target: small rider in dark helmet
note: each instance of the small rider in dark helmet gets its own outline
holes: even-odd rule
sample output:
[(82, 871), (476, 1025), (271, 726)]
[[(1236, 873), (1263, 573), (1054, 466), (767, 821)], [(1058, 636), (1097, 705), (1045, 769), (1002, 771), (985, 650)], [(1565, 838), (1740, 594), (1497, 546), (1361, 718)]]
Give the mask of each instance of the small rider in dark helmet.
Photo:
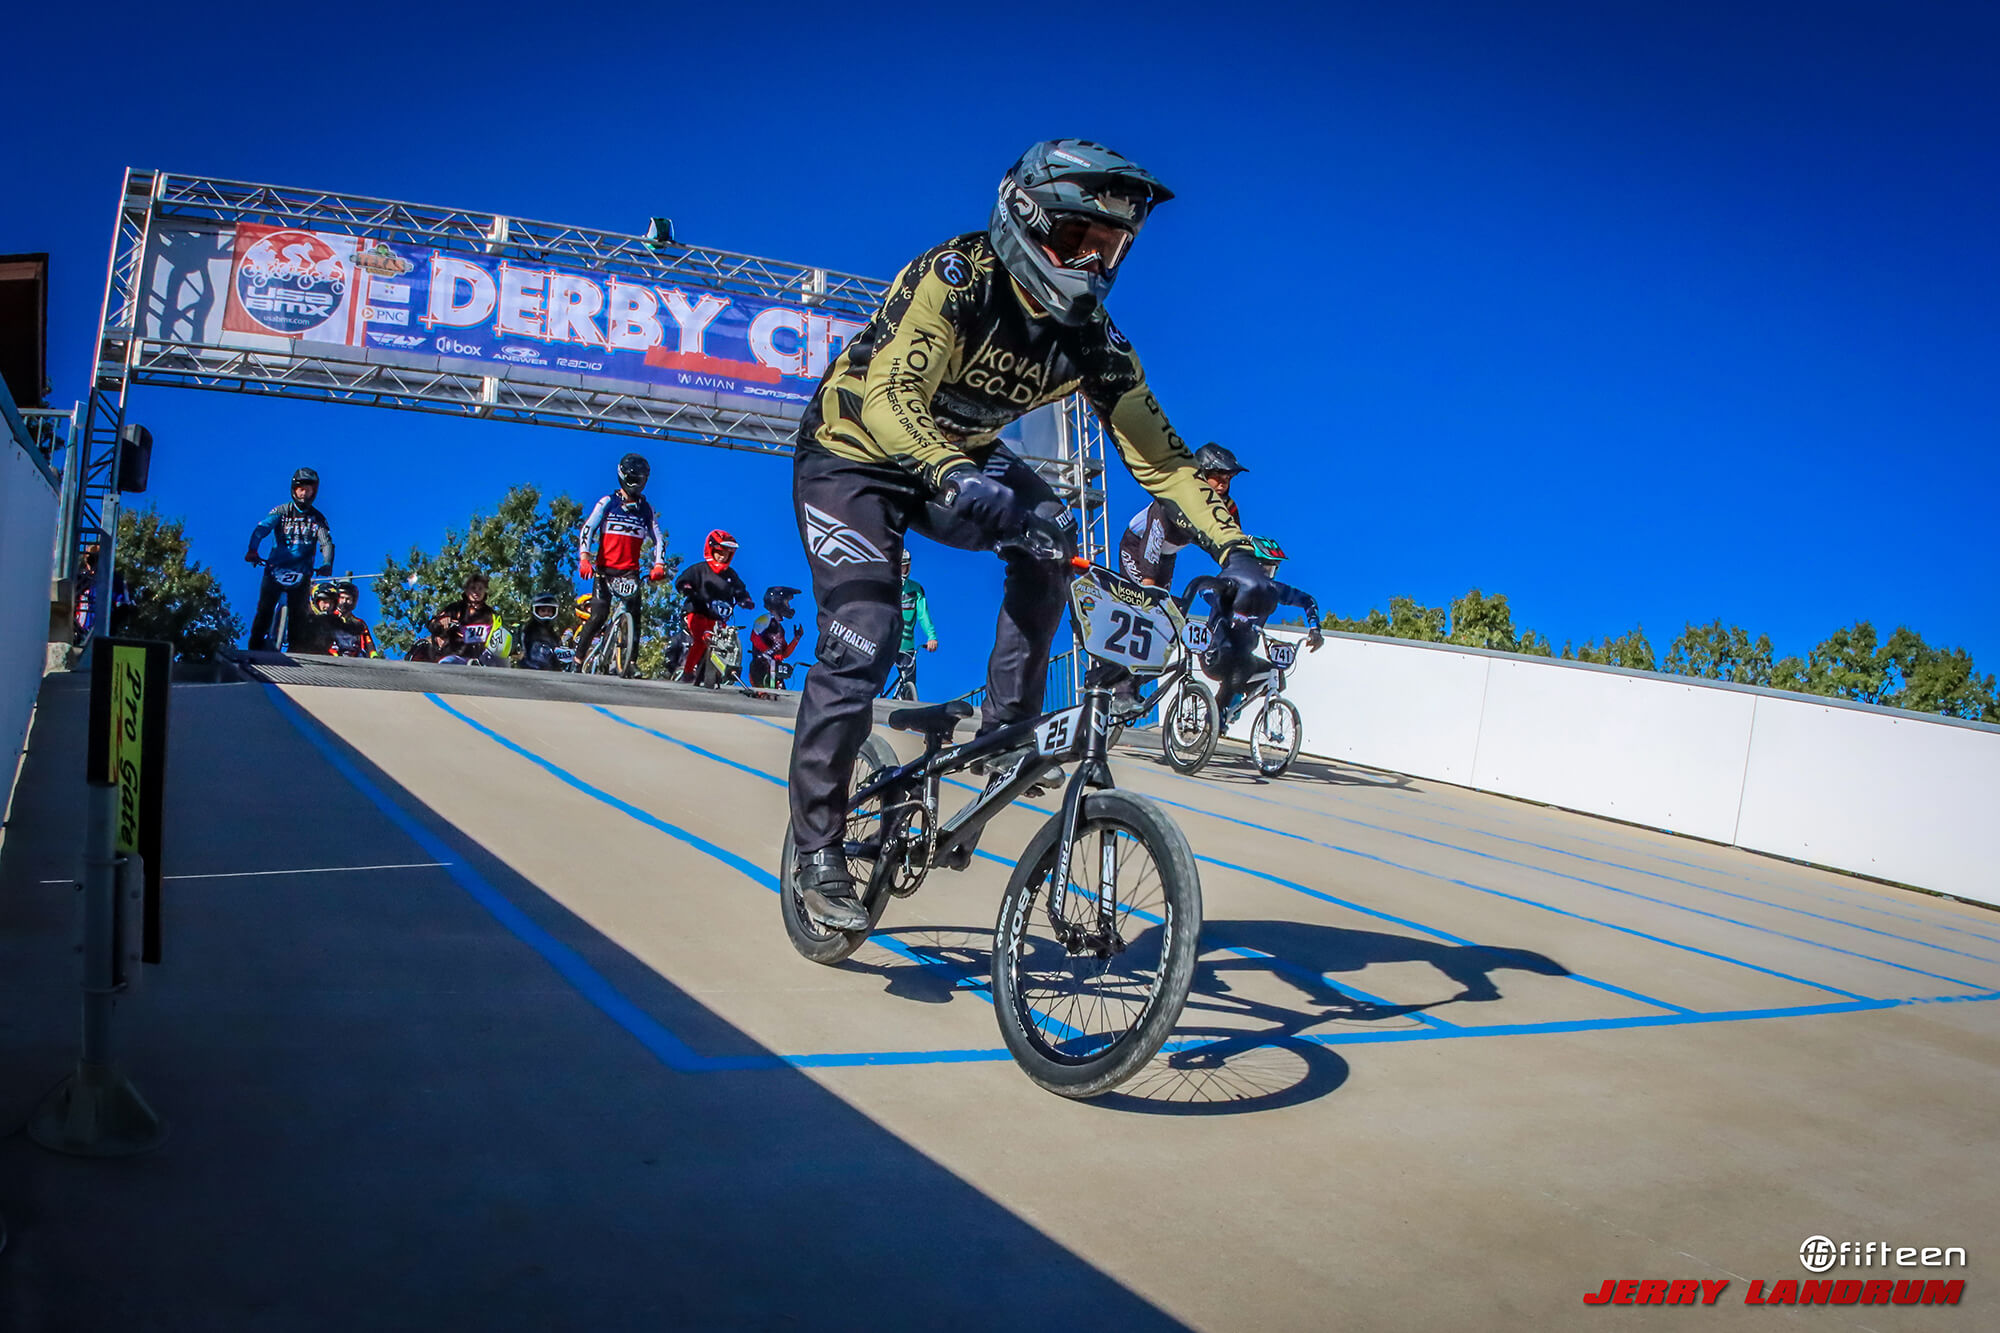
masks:
[[(1171, 588), (1178, 552), (1197, 540), (1197, 533), (1176, 507), (1155, 498), (1131, 519), (1119, 540), (1119, 564), (1122, 573), (1146, 585)], [(1221, 496), (1233, 515), (1240, 519), (1237, 503), (1230, 495), (1234, 476), (1249, 470), (1239, 463), (1231, 450), (1212, 441), (1195, 452), (1195, 465), (1201, 481)]]
[(794, 622), (788, 639), (785, 622), (794, 618), (793, 600), (801, 589), (778, 585), (766, 589), (763, 595), (764, 612), (757, 617), (749, 637), (752, 655), (749, 674), (751, 687), (762, 688), (777, 683), (778, 665), (788, 659), (803, 638), (803, 626)]
[(1268, 600), (1269, 582), (1224, 498), (1200, 480), (1193, 453), (1168, 424), (1129, 342), (1102, 306), (1133, 241), (1155, 207), (1173, 196), (1157, 177), (1101, 143), (1065, 138), (1032, 146), (1004, 175), (987, 230), (954, 237), (920, 254), (894, 280), (880, 308), (830, 365), (801, 422), (795, 449), (794, 505), (818, 607), (818, 661), (804, 683), (788, 785), (801, 897), (808, 914), (829, 929), (858, 930), (868, 925), (841, 846), (853, 765), (873, 722), (872, 705), (893, 665), (900, 626), (900, 557), (910, 528), (962, 549), (991, 549), (1031, 528), (1066, 538), (1053, 559), (1006, 547), (1006, 579), (981, 718), (982, 733), (1038, 713), (1074, 547), (1074, 519), (1048, 483), (998, 442), (998, 431), (1025, 413), (1078, 391), (1086, 397), (1140, 485), (1180, 513), (1248, 603)]
[(1310, 593), (1274, 578), (1286, 553), (1274, 538), (1253, 538), (1253, 554), (1272, 578), (1272, 600), (1258, 613), (1233, 603), (1224, 608), (1235, 592), (1216, 576), (1202, 576), (1190, 581), (1177, 600), (1191, 616), (1200, 612), (1194, 601), (1205, 598), (1210, 604), (1211, 641), (1199, 661), (1204, 672), (1217, 682), (1218, 710), (1225, 726), (1234, 721), (1237, 712), (1273, 669), (1271, 662), (1259, 653), (1259, 626), (1277, 606), (1295, 607), (1305, 613), (1307, 631), (1304, 640), (1309, 651), (1317, 651), (1324, 643), (1320, 609)]
[(574, 645), (576, 658), (580, 663), (608, 617), (614, 598), (607, 581), (619, 577), (632, 578), (635, 590), (624, 600), (633, 620), (635, 643), (643, 640), (643, 592), (637, 586), (644, 548), (650, 541), (655, 559), (649, 578), (656, 582), (666, 578), (664, 532), (644, 491), (650, 476), (650, 465), (643, 456), (628, 452), (617, 465), (618, 489), (600, 499), (591, 509), (580, 530), (579, 575), (594, 588), (591, 612)]

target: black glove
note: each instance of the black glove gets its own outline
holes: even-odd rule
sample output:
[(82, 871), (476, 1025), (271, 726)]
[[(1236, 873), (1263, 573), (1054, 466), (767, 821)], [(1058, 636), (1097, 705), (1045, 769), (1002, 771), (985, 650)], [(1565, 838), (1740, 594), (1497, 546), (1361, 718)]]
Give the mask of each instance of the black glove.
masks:
[(940, 500), (952, 513), (996, 537), (1010, 536), (1021, 528), (1021, 506), (1013, 489), (973, 468), (962, 468), (948, 476), (940, 493)]
[(1230, 609), (1236, 614), (1262, 620), (1277, 607), (1277, 589), (1275, 583), (1249, 549), (1241, 546), (1230, 549), (1222, 564), (1218, 580), (1235, 591)]
[(735, 606), (741, 609), (752, 609), (755, 605), (753, 600), (746, 594), (739, 597), (735, 602)]

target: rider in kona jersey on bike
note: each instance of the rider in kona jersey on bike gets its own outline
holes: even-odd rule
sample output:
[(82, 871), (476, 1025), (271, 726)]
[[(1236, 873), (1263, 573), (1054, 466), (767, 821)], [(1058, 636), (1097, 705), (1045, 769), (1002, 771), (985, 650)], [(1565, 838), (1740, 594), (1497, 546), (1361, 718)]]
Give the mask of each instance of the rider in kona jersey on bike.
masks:
[(852, 931), (868, 926), (841, 846), (852, 769), (872, 725), (872, 705), (892, 667), (904, 533), (912, 527), (957, 548), (988, 549), (1034, 525), (1071, 535), (1058, 561), (1011, 548), (982, 716), (982, 733), (1038, 713), (1074, 550), (1074, 518), (1045, 481), (996, 441), (1000, 428), (1035, 408), (1082, 391), (1142, 487), (1177, 509), (1247, 603), (1262, 603), (1270, 585), (1223, 497), (1200, 481), (1192, 452), (1171, 427), (1146, 383), (1139, 360), (1102, 305), (1129, 246), (1153, 208), (1173, 195), (1156, 177), (1101, 144), (1067, 138), (1035, 145), (1005, 174), (987, 231), (961, 235), (922, 253), (899, 274), (874, 317), (831, 363), (801, 423), (795, 450), (795, 513), (813, 574), (818, 617), (818, 665), (806, 677), (791, 763), (789, 788), (801, 899), (822, 927)]
[(738, 544), (730, 533), (717, 528), (709, 533), (704, 546), (705, 561), (685, 569), (675, 583), (676, 591), (682, 595), (688, 608), (685, 619), (690, 641), (684, 660), (680, 665), (680, 679), (696, 680), (700, 662), (708, 649), (713, 632), (722, 612), (728, 607), (747, 609), (755, 606), (741, 577), (731, 566)]
[[(1131, 519), (1119, 541), (1119, 567), (1126, 576), (1148, 586), (1171, 588), (1178, 553), (1197, 538), (1195, 532), (1174, 507), (1155, 499)], [(1232, 515), (1240, 519), (1236, 501), (1229, 496), (1234, 475), (1249, 470), (1240, 465), (1231, 451), (1212, 441), (1196, 451), (1195, 460), (1199, 478), (1225, 500)]]
[[(1225, 620), (1214, 625), (1215, 633), (1202, 659), (1203, 670), (1219, 683), (1217, 711), (1226, 723), (1237, 700), (1248, 697), (1272, 668), (1272, 663), (1258, 653), (1258, 627), (1269, 611), (1251, 616), (1233, 608)], [(1278, 606), (1295, 607), (1305, 612), (1307, 627), (1305, 642), (1310, 651), (1317, 651), (1324, 643), (1319, 606), (1309, 593), (1273, 578), (1274, 609)], [(1222, 580), (1214, 576), (1200, 576), (1193, 580), (1177, 599), (1184, 611), (1190, 611), (1196, 597), (1207, 597), (1213, 606), (1225, 596)], [(1253, 551), (1268, 574), (1273, 576), (1286, 554), (1275, 540), (1256, 537)]]
[[(286, 599), (289, 626), (301, 626), (308, 615), (308, 575), (331, 573), (335, 547), (327, 519), (314, 505), (319, 487), (319, 476), (313, 468), (298, 468), (292, 478), (290, 502), (274, 506), (252, 531), (244, 561), (265, 566), (249, 636), (249, 649), (258, 650), (277, 646), (270, 642), (278, 599)], [(293, 571), (300, 576), (287, 587), (274, 578), (274, 573)], [(259, 548), (266, 535), (274, 540), (268, 559), (259, 555)]]
[[(580, 534), (579, 574), (585, 581), (594, 581), (593, 608), (573, 647), (579, 664), (608, 616), (614, 598), (607, 585), (609, 578), (623, 576), (637, 580), (645, 545), (651, 541), (656, 559), (649, 578), (655, 582), (665, 579), (664, 533), (653, 508), (643, 493), (651, 472), (646, 458), (631, 452), (621, 459), (617, 469), (619, 488), (598, 501), (585, 519)], [(642, 595), (636, 590), (625, 602), (634, 624), (634, 643), (643, 635)], [(593, 545), (600, 548), (595, 564), (592, 559)]]

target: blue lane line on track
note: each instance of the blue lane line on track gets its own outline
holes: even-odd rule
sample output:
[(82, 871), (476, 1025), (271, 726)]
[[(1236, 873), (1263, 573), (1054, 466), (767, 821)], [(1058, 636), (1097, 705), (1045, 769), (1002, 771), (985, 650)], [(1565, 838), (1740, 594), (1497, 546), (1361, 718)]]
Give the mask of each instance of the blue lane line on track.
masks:
[[(1725, 868), (1707, 866), (1679, 859), (1654, 850), (1609, 842), (1573, 833), (1566, 835), (1581, 843), (1643, 856), (1685, 868), (1724, 875), (1752, 884), (1810, 898), (1825, 904), (1853, 908), (2000, 945), (2000, 938), (1938, 919), (1894, 911), (1853, 899), (1867, 894), (1867, 889), (1835, 881), (1830, 887), (1838, 889), (1846, 898), (1836, 899), (1803, 887), (1770, 881)], [(1411, 814), (1414, 819), (1474, 835), (1512, 843), (1666, 880), (1764, 905), (1782, 911), (1795, 911), (1810, 916), (1818, 915), (1752, 895), (1742, 895), (1617, 861), (1604, 860), (1532, 840), (1495, 832), (1455, 821)], [(1232, 785), (1228, 788), (1243, 798), (1306, 814), (1324, 813), (1298, 804), (1249, 791)], [(1457, 813), (1451, 806), (1404, 792), (1390, 792), (1399, 799)], [(1886, 932), (1874, 932), (1913, 944), (1959, 952), (1921, 940)], [(1200, 784), (1198, 779), (1164, 769), (1160, 775), (1178, 782)], [(1399, 831), (1364, 821), (1348, 819), (1351, 823), (1388, 833)], [(1520, 822), (1491, 814), (1492, 820), (1510, 827), (1520, 827)], [(1863, 930), (1872, 929), (1840, 918), (1822, 918)], [(2000, 961), (1983, 955), (1964, 954), (1988, 963)], [(1358, 802), (1350, 802), (1364, 809), (1370, 808)]]
[[(1891, 968), (1962, 986), (1975, 991), (1982, 989), (1982, 984), (1932, 972), (1842, 947), (1793, 935), (1750, 922), (1591, 880), (1561, 872), (1533, 866), (1442, 841), (1405, 833), (1398, 835), (1448, 850), (1460, 852), (1554, 878), (1571, 880), (1588, 886), (1695, 915), (1735, 925), (1760, 933), (1857, 958)], [(1163, 804), (1207, 815), (1215, 819), (1336, 851), (1353, 856), (1474, 888), (1489, 893), (1523, 902), (1534, 901), (1483, 886), (1475, 885), (1440, 874), (1418, 870), (1387, 858), (1284, 830), (1277, 829), (1162, 797), (1153, 797)], [(1536, 902), (1534, 906), (1591, 921), (1597, 919)], [(1806, 983), (1834, 993), (1848, 995), (1852, 998), (1864, 998), (1822, 983)], [(1629, 933), (1652, 939), (1659, 938), (1632, 929)], [(1728, 959), (1745, 967), (1757, 967), (1737, 959)], [(1394, 834), (1396, 830), (1378, 829), (1377, 831)], [(1712, 957), (1726, 957), (1719, 954), (1711, 954)], [(1624, 931), (1630, 928), (1613, 926)], [(1787, 974), (1772, 972), (1782, 977)], [(1771, 969), (1756, 968), (1763, 972)]]
[(504, 928), (540, 956), (584, 998), (630, 1034), (665, 1066), (679, 1072), (704, 1072), (753, 1067), (768, 1057), (719, 1058), (701, 1055), (615, 988), (574, 950), (553, 937), (487, 881), (471, 864), (384, 792), (331, 743), (316, 724), (275, 685), (265, 685), (266, 694), (278, 711), (342, 777), (400, 830), (440, 864), (449, 877)]
[[(1345, 908), (1358, 914), (1376, 918), (1455, 945), (1472, 946), (1475, 942), (1425, 924), (1366, 907), (1358, 903), (1314, 889), (1282, 877), (1251, 869), (1236, 863), (1199, 855), (1196, 859), (1273, 883), (1312, 898)], [(1673, 1013), (1690, 1014), (1697, 1012), (1683, 1006), (1652, 997), (1590, 976), (1571, 972), (1567, 974), (1579, 983)], [(1646, 939), (1699, 953), (1726, 962), (1760, 971), (1769, 971), (1741, 961), (1714, 954), (1653, 936), (1643, 935)], [(1865, 998), (1846, 991), (1809, 982), (1780, 973), (1771, 973), (1787, 980), (1796, 981), (1811, 988), (1824, 990), (1858, 999)], [(1392, 1002), (1372, 996), (1350, 985), (1343, 979), (1337, 986), (1361, 998), (1387, 1006)], [(1417, 1018), (1428, 1025), (1451, 1027), (1458, 1026), (1426, 1014), (1416, 1014)], [(1056, 813), (1050, 807), (1040, 806), (1027, 801), (1019, 801), (1022, 807), (1038, 813), (1049, 814)], [(946, 784), (970, 791), (980, 790), (976, 785), (946, 777)], [(1444, 878), (1428, 872), (1384, 861), (1395, 868), (1407, 870), (1411, 873), (1434, 878)], [(751, 719), (786, 732), (794, 732), (794, 729), (758, 717)], [(1205, 814), (1213, 813), (1193, 806), (1181, 806), (1164, 798), (1155, 798), (1163, 803)], [(1484, 892), (1500, 893), (1496, 890), (1487, 890), (1480, 886), (1457, 880), (1448, 881)], [(1296, 838), (1301, 836), (1273, 829), (1265, 829), (1262, 825), (1249, 824), (1254, 828)], [(1230, 948), (1229, 952), (1248, 957), (1257, 955)], [(1578, 918), (1597, 924), (1609, 924), (1590, 918)], [(1518, 899), (1531, 905), (1542, 906), (1523, 899)], [(1628, 928), (1612, 926), (1613, 929), (1624, 930)], [(1641, 932), (1629, 931), (1636, 936)], [(1217, 818), (1229, 818), (1218, 814)], [(1504, 898), (1513, 896), (1501, 894)], [(989, 855), (980, 851), (981, 856)], [(1350, 853), (1358, 856), (1366, 854)], [(1302, 973), (1306, 969), (1296, 969)]]
[[(450, 871), (455, 866), (485, 891), (472, 896), (546, 958), (591, 1001), (629, 1031), (669, 1067), (688, 1072), (748, 1071), (781, 1067), (822, 1068), (1006, 1061), (1012, 1057), (1005, 1049), (809, 1053), (787, 1056), (706, 1057), (698, 1054), (628, 1000), (568, 948), (539, 929), (446, 846), (392, 803), (317, 734), (275, 686), (266, 686), (294, 722), (342, 773)], [(1996, 991), (1979, 994), (1878, 999), (1851, 995), (1851, 1002), (1704, 1014), (1681, 1010), (1660, 1016), (1575, 1020), (1470, 1028), (1416, 1028), (1366, 1032), (1311, 1034), (1307, 1039), (1328, 1046), (1483, 1036), (1573, 1033), (1641, 1027), (1666, 1027), (1832, 1014), (1926, 1004), (2000, 999)], [(712, 845), (595, 788), (463, 714), (435, 695), (426, 695), (434, 704), (578, 789), (704, 850)], [(775, 891), (775, 878), (734, 857), (732, 863)], [(1243, 1040), (1235, 1035), (1211, 1042), (1168, 1043), (1174, 1051)], [(514, 929), (507, 916), (517, 919), (526, 932)], [(535, 943), (536, 934), (549, 945), (546, 950)]]
[[(1904, 943), (1948, 953), (1991, 965), (2000, 965), (2000, 958), (1973, 953), (1928, 941), (1864, 925), (1857, 922), (1775, 902), (1755, 895), (1740, 893), (1623, 863), (1590, 856), (1522, 838), (1518, 838), (1448, 821), (1416, 816), (1421, 820), (1472, 835), (1512, 843), (1610, 868), (1646, 876), (1774, 910), (1796, 914)], [(1590, 886), (1618, 893), (1628, 893), (1649, 901), (1669, 903), (1681, 910), (1700, 913), (1701, 909), (1687, 907), (1582, 877), (1531, 865), (1457, 843), (1426, 837), (1347, 816), (1316, 811), (1253, 793), (1240, 791), (1236, 794), (1307, 814), (1317, 814), (1322, 817), (1495, 861), (1504, 864), (1572, 880)], [(1795, 940), (1799, 938), (1765, 927), (1712, 913), (1701, 914)], [(1904, 968), (1935, 979), (1975, 987), (1978, 983), (1967, 982), (1914, 968)], [(1186, 775), (1169, 772), (1163, 775), (1181, 782), (1196, 782)], [(1856, 956), (1887, 963), (1866, 954)], [(1839, 946), (1820, 944), (1820, 948), (1835, 949)], [(1889, 967), (1901, 967), (1905, 965), (1888, 963)]]
[[(610, 719), (777, 786), (788, 786), (784, 780), (768, 772), (726, 757), (668, 733), (634, 722), (599, 705), (589, 705), (592, 709)], [(1271, 961), (1275, 970), (1301, 977), (1312, 977), (1310, 970), (1258, 951), (1218, 945), (1224, 951), (1241, 957)], [(920, 966), (937, 966), (937, 962), (918, 956), (892, 935), (871, 935), (871, 941)], [(1392, 1002), (1343, 983), (1343, 989), (1357, 997), (1389, 1008)], [(979, 848), (974, 856), (1014, 869), (1018, 862)], [(1416, 1013), (1411, 1016), (1428, 1025), (1443, 1027), (1457, 1026), (1428, 1014)], [(1164, 925), (1163, 919), (1154, 914), (1133, 908), (1133, 914), (1155, 925)], [(963, 986), (991, 1005), (994, 1001), (985, 986)], [(954, 785), (975, 791), (980, 789), (969, 784), (948, 779)], [(1044, 808), (1030, 805), (1030, 809), (1048, 813)]]

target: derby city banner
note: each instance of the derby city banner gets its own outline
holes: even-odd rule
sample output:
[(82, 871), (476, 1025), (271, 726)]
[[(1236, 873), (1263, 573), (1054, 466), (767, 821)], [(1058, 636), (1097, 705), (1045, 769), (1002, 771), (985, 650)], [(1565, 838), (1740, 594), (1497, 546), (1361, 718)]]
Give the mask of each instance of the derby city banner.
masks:
[(143, 961), (157, 964), (160, 956), (159, 896), (164, 785), (167, 751), (167, 713), (171, 660), (171, 646), (163, 642), (98, 637), (93, 644), (86, 780), (117, 787), (114, 843), (116, 851), (144, 858)]
[(863, 323), (794, 304), (566, 267), (540, 265), (378, 239), (244, 222), (233, 225), (157, 224), (149, 235), (142, 282), (142, 337), (154, 340), (316, 354), (624, 392), (799, 418), (827, 365)]

